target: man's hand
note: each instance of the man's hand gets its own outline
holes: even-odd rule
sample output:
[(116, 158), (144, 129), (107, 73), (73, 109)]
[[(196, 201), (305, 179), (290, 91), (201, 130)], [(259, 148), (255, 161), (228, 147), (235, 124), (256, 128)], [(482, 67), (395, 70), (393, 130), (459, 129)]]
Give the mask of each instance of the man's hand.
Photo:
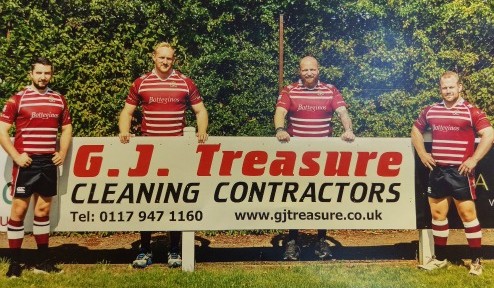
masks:
[(423, 155), (419, 155), (419, 157), (421, 160), (421, 161), (428, 169), (433, 170), (433, 169), (436, 165), (436, 162), (430, 153), (426, 153)]
[(469, 157), (467, 160), (460, 165), (458, 170), (460, 174), (466, 176), (471, 173), (473, 173), (474, 169), (477, 165), (478, 161), (473, 158), (474, 157)]
[(290, 140), (290, 136), (288, 132), (284, 130), (281, 130), (276, 133), (276, 138), (281, 142), (289, 142)]
[(53, 154), (52, 161), (56, 166), (58, 166), (62, 165), (65, 159), (65, 155), (59, 152), (56, 152)]
[(204, 143), (206, 142), (208, 138), (208, 134), (204, 132), (205, 133), (201, 133), (200, 132), (196, 133), (196, 136), (198, 140), (198, 143)]
[(355, 136), (352, 130), (347, 130), (349, 131), (345, 131), (341, 136), (341, 139), (348, 142), (353, 142), (355, 140)]
[(133, 136), (128, 132), (124, 133), (119, 133), (118, 138), (119, 136), (120, 141), (122, 144), (126, 144), (129, 143), (130, 139)]
[(28, 155), (26, 152), (24, 152), (14, 159), (12, 160), (20, 167), (21, 167), (25, 168), (30, 166), (32, 162), (32, 160)]

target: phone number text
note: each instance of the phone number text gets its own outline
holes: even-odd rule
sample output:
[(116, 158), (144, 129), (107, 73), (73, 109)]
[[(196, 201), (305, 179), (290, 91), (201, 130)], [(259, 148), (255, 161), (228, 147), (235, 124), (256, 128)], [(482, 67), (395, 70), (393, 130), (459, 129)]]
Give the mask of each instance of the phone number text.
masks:
[(197, 211), (192, 210), (186, 211), (171, 211), (167, 212), (158, 210), (153, 210), (149, 211), (102, 211), (97, 213), (90, 211), (83, 212), (77, 211), (69, 211), (73, 222), (131, 222), (136, 221), (143, 222), (158, 222), (162, 221), (177, 222), (194, 222), (192, 221), (200, 222), (203, 218), (203, 212), (199, 210)]

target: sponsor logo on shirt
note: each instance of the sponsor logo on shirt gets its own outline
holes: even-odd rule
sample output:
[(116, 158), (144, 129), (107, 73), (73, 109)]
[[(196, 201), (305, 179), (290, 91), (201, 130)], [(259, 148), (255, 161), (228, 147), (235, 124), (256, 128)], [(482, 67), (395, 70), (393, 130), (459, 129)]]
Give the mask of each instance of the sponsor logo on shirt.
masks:
[(150, 97), (149, 100), (150, 105), (152, 103), (166, 104), (171, 103), (178, 103), (181, 101), (177, 98), (170, 98), (154, 97)]
[(303, 105), (299, 104), (297, 108), (297, 111), (326, 111), (327, 109), (327, 107), (326, 106), (308, 105)]
[(456, 132), (460, 130), (460, 127), (456, 126), (446, 125), (432, 125), (432, 130), (435, 131), (443, 132), (454, 131)]
[(59, 116), (58, 114), (47, 112), (49, 113), (41, 112), (32, 112), (31, 117), (31, 119), (45, 119), (54, 118), (58, 118)]

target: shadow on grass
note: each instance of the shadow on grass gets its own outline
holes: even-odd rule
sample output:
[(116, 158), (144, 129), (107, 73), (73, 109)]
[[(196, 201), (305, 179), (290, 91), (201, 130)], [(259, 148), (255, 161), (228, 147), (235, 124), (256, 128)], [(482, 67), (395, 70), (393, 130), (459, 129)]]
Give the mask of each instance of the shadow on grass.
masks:
[[(283, 239), (285, 235), (273, 235), (270, 247), (245, 247), (240, 241), (237, 247), (234, 242), (231, 247), (211, 247), (209, 239), (196, 235), (196, 241), (201, 244), (195, 246), (196, 263), (217, 262), (244, 262), (267, 261), (281, 261), (283, 253)], [(88, 249), (87, 247), (69, 243), (51, 248), (51, 252), (58, 263), (87, 264), (103, 263), (116, 264), (129, 264), (134, 260), (139, 250), (139, 241), (134, 241), (130, 249), (126, 248), (100, 249)], [(343, 246), (335, 238), (328, 237), (332, 245), (333, 260), (348, 260), (352, 261), (377, 260), (416, 260), (418, 253), (418, 241), (388, 245), (356, 246)], [(300, 261), (319, 261), (314, 254), (314, 244), (316, 240), (316, 235), (300, 234), (299, 239), (301, 251)], [(152, 238), (153, 259), (155, 263), (166, 263), (167, 256), (168, 238), (164, 235), (157, 235)], [(469, 258), (468, 245), (449, 245), (447, 251), (450, 261)], [(23, 249), (23, 257), (28, 265), (34, 262), (37, 257), (35, 249)], [(483, 245), (484, 259), (494, 259), (494, 245)], [(8, 248), (0, 248), (0, 257), (8, 257)]]

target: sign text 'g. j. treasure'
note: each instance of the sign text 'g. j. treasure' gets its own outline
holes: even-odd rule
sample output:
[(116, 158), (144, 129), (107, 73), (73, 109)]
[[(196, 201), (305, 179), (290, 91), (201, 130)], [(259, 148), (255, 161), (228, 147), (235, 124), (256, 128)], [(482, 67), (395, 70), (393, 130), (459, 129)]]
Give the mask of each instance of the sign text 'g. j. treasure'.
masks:
[[(388, 188), (384, 183), (364, 181), (369, 174), (381, 177), (395, 177), (399, 175), (403, 159), (403, 153), (394, 151), (379, 152), (375, 151), (305, 151), (301, 153), (296, 151), (278, 150), (272, 152), (259, 150), (250, 151), (234, 150), (222, 150), (222, 144), (204, 144), (197, 146), (196, 153), (199, 159), (195, 175), (201, 177), (217, 177), (223, 180), (214, 188), (213, 201), (218, 202), (319, 202), (342, 202), (344, 195), (349, 195), (349, 199), (355, 203), (364, 202), (396, 202), (400, 199), (399, 183), (391, 183)], [(200, 182), (170, 182), (125, 183), (105, 183), (104, 187), (97, 187), (95, 183), (80, 183), (75, 185), (71, 198), (73, 203), (103, 204), (138, 203), (194, 203), (198, 201)], [(84, 178), (96, 177), (101, 173), (103, 161), (104, 145), (82, 145), (75, 157), (73, 175)], [(148, 176), (155, 145), (136, 145), (137, 161), (133, 168), (129, 168), (126, 176), (139, 178)], [(165, 181), (171, 177), (169, 168), (159, 168), (156, 176), (163, 176)], [(325, 182), (312, 182), (302, 183), (292, 180), (304, 178), (310, 179), (315, 177), (323, 178)], [(291, 178), (291, 181), (257, 181), (258, 177), (277, 179), (281, 176)], [(347, 178), (348, 177), (360, 178), (358, 182), (331, 182), (326, 180)], [(120, 171), (109, 169), (108, 177), (118, 177)], [(243, 181), (228, 182), (229, 177), (235, 180), (241, 177)], [(239, 167), (238, 171), (240, 175), (235, 175), (234, 167)], [(254, 178), (256, 181), (245, 181)]]

